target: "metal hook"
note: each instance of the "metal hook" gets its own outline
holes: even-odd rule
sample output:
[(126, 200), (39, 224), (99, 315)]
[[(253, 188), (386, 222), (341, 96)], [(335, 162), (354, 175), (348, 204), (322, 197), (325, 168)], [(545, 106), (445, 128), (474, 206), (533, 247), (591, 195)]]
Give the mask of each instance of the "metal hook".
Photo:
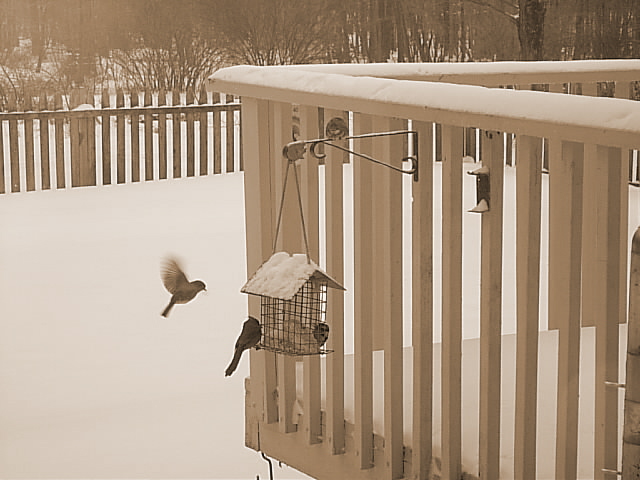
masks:
[(272, 480), (273, 480), (273, 467), (271, 459), (267, 457), (264, 453), (265, 452), (260, 452), (263, 459), (268, 462), (269, 466), (269, 479)]
[[(353, 155), (383, 166), (387, 167), (400, 173), (410, 174), (414, 176), (414, 181), (418, 181), (418, 175), (417, 132), (410, 130), (383, 132), (371, 133), (352, 136), (348, 136), (348, 127), (343, 119), (339, 117), (335, 117), (328, 122), (326, 128), (326, 138), (322, 138), (309, 140), (300, 140), (289, 143), (283, 149), (283, 155), (291, 161), (295, 161), (302, 158), (305, 151), (305, 145), (309, 144), (311, 153), (316, 159), (321, 160), (326, 158), (326, 154), (316, 152), (317, 145), (321, 144), (333, 147)], [(399, 168), (376, 159), (368, 155), (354, 151), (332, 142), (343, 140), (369, 138), (394, 135), (407, 135), (412, 133), (414, 137), (414, 155), (401, 158), (402, 162), (407, 161), (411, 162), (411, 167), (407, 170)]]

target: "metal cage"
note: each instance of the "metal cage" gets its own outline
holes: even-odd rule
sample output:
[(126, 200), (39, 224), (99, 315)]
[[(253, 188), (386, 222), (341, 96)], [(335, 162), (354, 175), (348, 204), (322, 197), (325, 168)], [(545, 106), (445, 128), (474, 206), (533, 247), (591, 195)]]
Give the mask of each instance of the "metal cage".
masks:
[(325, 347), (329, 329), (325, 321), (327, 298), (327, 280), (313, 278), (306, 281), (291, 300), (285, 300), (261, 295), (261, 312), (262, 340), (258, 347), (270, 351), (296, 356), (330, 353)]

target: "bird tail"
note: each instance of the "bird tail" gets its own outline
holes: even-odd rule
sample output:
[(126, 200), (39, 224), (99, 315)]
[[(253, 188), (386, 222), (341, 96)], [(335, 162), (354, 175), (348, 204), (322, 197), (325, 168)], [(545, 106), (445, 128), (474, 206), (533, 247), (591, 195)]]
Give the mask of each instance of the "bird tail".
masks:
[(172, 297), (170, 302), (161, 314), (162, 316), (166, 318), (175, 304), (175, 302)]
[(227, 368), (225, 372), (225, 376), (229, 376), (234, 373), (235, 369), (236, 370), (240, 360), (243, 350), (240, 348), (236, 348), (234, 354), (233, 358), (231, 362)]

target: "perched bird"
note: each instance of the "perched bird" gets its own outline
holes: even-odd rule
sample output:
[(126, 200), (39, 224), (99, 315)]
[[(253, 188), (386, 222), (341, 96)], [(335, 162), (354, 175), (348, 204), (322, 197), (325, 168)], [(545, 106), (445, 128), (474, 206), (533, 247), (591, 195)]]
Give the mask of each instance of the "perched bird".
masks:
[(162, 313), (162, 317), (167, 317), (169, 313), (175, 304), (184, 304), (190, 301), (202, 290), (206, 290), (206, 286), (204, 282), (197, 280), (190, 282), (175, 259), (167, 259), (163, 264), (161, 275), (162, 280), (165, 287), (172, 295), (169, 303)]
[(328, 338), (329, 334), (329, 325), (325, 323), (318, 323), (314, 328), (313, 333), (314, 337), (318, 343), (320, 348), (324, 345)]
[(240, 335), (236, 341), (234, 355), (232, 360), (225, 372), (225, 376), (230, 376), (236, 369), (239, 363), (243, 351), (250, 349), (259, 343), (262, 335), (261, 326), (257, 319), (250, 317), (244, 322)]

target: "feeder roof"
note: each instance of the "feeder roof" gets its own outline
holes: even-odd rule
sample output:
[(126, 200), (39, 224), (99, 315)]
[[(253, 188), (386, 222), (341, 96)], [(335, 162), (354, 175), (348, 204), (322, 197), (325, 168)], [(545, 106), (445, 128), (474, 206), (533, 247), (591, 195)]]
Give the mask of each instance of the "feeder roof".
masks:
[(290, 255), (285, 252), (276, 252), (258, 269), (242, 288), (240, 292), (286, 300), (291, 300), (306, 282), (311, 279), (325, 280), (329, 287), (344, 290), (344, 287), (318, 267), (313, 261), (308, 261), (306, 254), (298, 254)]

